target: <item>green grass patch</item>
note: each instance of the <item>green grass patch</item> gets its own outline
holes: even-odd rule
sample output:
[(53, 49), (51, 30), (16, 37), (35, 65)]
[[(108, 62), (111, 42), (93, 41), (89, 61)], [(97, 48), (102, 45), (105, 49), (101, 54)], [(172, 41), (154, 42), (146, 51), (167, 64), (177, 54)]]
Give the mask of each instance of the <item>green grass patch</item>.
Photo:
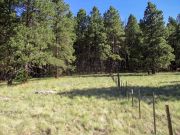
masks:
[[(161, 73), (152, 76), (148, 76), (145, 74), (133, 74), (128, 73), (124, 74), (121, 74), (121, 79), (124, 83), (128, 80), (128, 90), (134, 89), (136, 94), (139, 89), (142, 91), (143, 98), (142, 105), (142, 119), (138, 119), (138, 106), (137, 99), (135, 99), (135, 107), (131, 108), (131, 101), (126, 98), (121, 96), (117, 88), (116, 84), (109, 75), (90, 75), (78, 76), (64, 77), (57, 79), (52, 78), (40, 79), (31, 79), (28, 83), (16, 85), (8, 87), (3, 83), (0, 84), (0, 135), (76, 135), (149, 135), (153, 134), (153, 124), (152, 101), (151, 95), (152, 95), (153, 90), (156, 94), (157, 130), (157, 135), (168, 135), (167, 120), (165, 110), (165, 105), (169, 103), (173, 124), (173, 130), (176, 135), (180, 134), (180, 73)], [(58, 94), (46, 95), (33, 94), (37, 90), (54, 90), (58, 92)]]

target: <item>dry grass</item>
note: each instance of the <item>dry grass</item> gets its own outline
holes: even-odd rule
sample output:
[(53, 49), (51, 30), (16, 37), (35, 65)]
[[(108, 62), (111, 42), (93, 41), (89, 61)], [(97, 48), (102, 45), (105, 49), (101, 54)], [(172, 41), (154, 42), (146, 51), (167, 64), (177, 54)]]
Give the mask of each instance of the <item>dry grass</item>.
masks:
[[(134, 108), (131, 107), (131, 102), (126, 99), (128, 98), (121, 97), (115, 83), (113, 82), (112, 78), (106, 75), (99, 75), (63, 77), (59, 79), (50, 78), (44, 79), (34, 79), (25, 84), (21, 84), (8, 87), (2, 83), (0, 85), (0, 97), (8, 98), (8, 100), (0, 100), (0, 135), (82, 135), (149, 135), (153, 134), (153, 124), (151, 94), (154, 90), (157, 94), (157, 102), (156, 106), (157, 118), (157, 131), (158, 135), (168, 135), (165, 109), (164, 105), (169, 104), (171, 109), (174, 132), (177, 135), (180, 131), (180, 73), (162, 73), (152, 76), (147, 76), (144, 74), (121, 74), (121, 78), (123, 82), (128, 81), (128, 89), (134, 89), (136, 90), (141, 89), (144, 96), (142, 104), (142, 119), (138, 119), (138, 104), (136, 103)], [(58, 92), (58, 94), (43, 95), (33, 94), (37, 90), (54, 90)]]

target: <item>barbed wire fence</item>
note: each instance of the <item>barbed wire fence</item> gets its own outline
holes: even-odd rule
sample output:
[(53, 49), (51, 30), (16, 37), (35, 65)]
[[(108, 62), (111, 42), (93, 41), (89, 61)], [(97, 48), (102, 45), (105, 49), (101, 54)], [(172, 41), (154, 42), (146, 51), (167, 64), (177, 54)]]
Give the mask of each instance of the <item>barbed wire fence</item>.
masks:
[[(135, 100), (139, 101), (138, 102), (138, 109), (139, 119), (142, 119), (142, 109), (141, 102), (143, 97), (150, 98), (151, 98), (152, 102), (152, 109), (153, 115), (152, 113), (153, 120), (154, 132), (153, 130), (154, 135), (158, 134), (157, 133), (157, 127), (156, 120), (157, 122), (156, 101), (156, 93), (153, 91), (150, 97), (147, 97), (145, 96), (147, 95), (143, 95), (142, 90), (133, 88), (128, 88), (129, 84), (129, 82), (127, 81), (123, 81), (119, 73), (115, 74), (111, 73), (110, 75), (112, 79), (116, 85), (117, 89), (122, 97), (128, 99), (126, 100), (131, 101), (132, 107), (133, 108), (135, 104)], [(173, 127), (171, 117), (170, 108), (168, 104), (165, 105), (165, 109), (167, 120), (167, 125), (169, 133), (169, 135), (173, 135)]]

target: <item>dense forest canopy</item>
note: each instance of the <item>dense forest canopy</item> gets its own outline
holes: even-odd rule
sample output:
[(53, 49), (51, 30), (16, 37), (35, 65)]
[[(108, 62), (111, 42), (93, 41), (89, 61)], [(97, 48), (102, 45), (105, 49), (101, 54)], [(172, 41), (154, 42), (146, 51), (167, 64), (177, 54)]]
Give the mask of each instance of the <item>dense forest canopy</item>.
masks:
[(110, 6), (104, 14), (101, 14), (97, 7), (93, 7), (92, 11), (88, 14), (84, 9), (80, 9), (76, 16), (73, 16), (68, 5), (62, 0), (0, 0), (0, 80), (7, 80), (8, 84), (12, 84), (13, 80), (24, 82), (30, 77), (34, 77), (53, 76), (58, 77), (63, 74), (78, 73), (89, 73), (127, 71), (132, 72), (143, 71), (154, 74), (158, 71), (165, 70), (176, 70), (180, 65), (180, 14), (175, 18), (170, 17), (166, 26), (165, 24), (162, 11), (158, 9), (155, 4), (148, 2), (144, 12), (144, 16), (139, 23), (134, 15), (130, 15), (126, 24), (122, 21), (119, 12), (114, 7)]

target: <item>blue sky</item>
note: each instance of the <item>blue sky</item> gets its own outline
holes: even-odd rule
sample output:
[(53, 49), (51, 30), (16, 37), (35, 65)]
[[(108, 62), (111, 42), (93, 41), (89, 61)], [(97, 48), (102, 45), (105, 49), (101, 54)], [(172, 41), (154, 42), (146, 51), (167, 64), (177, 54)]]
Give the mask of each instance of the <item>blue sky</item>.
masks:
[[(116, 8), (119, 12), (122, 20), (123, 21), (127, 22), (128, 17), (131, 13), (136, 16), (138, 20), (142, 18), (143, 18), (144, 11), (147, 5), (147, 1), (149, 0), (65, 0), (65, 2), (69, 4), (72, 12), (76, 15), (79, 9), (82, 8), (86, 10), (88, 14), (90, 12), (93, 6), (97, 6), (101, 12), (102, 13), (104, 13), (109, 7), (111, 5)], [(163, 11), (165, 20), (167, 22), (169, 16), (175, 17), (176, 19), (177, 14), (180, 13), (180, 0), (151, 0), (151, 2), (155, 3), (157, 6), (157, 8)]]

